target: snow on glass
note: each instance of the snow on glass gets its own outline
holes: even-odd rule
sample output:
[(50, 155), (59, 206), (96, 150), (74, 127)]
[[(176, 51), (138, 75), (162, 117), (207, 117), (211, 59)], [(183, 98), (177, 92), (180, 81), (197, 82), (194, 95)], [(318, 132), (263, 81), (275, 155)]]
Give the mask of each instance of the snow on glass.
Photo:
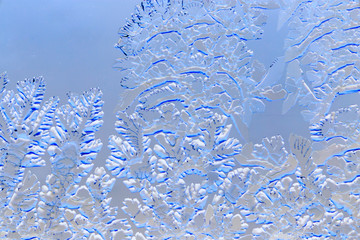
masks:
[[(93, 89), (80, 95), (70, 94), (67, 106), (60, 106), (57, 97), (43, 102), (45, 87), (42, 79), (19, 81), (16, 93), (6, 89), (7, 77), (2, 75), (0, 138), (1, 150), (0, 171), (1, 195), (1, 237), (9, 239), (222, 239), (360, 239), (360, 156), (359, 129), (360, 109), (355, 103), (337, 109), (334, 103), (347, 95), (355, 96), (359, 92), (360, 6), (358, 1), (308, 1), (292, 0), (288, 1), (184, 0), (146, 0), (139, 5), (132, 17), (120, 31), (120, 38), (117, 46), (122, 54), (116, 66), (121, 72), (121, 84), (126, 90), (119, 108), (115, 125), (116, 135), (110, 136), (108, 146), (111, 152), (106, 164), (107, 170), (115, 177), (120, 178), (134, 195), (124, 198), (120, 207), (128, 218), (120, 219), (117, 215), (117, 208), (111, 206), (108, 194), (116, 182), (103, 167), (92, 169), (94, 160), (102, 145), (95, 135), (102, 125), (102, 103), (100, 90)], [(266, 108), (266, 102), (281, 101), (283, 115), (295, 107), (299, 108), (309, 128), (310, 139), (292, 134), (288, 136), (267, 136), (259, 143), (249, 142), (248, 130), (252, 119)], [(267, 68), (253, 53), (250, 44), (261, 40), (268, 17), (275, 10), (278, 15), (278, 29), (287, 28), (284, 56), (279, 57)], [(42, 187), (30, 169), (50, 164), (51, 171)]]

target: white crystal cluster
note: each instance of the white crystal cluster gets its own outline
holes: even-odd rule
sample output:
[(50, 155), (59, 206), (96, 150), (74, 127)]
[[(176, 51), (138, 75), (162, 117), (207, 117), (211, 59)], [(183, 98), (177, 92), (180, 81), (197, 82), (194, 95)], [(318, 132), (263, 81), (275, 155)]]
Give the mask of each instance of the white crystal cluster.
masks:
[[(0, 176), (1, 212), (0, 237), (5, 239), (120, 239), (131, 233), (126, 222), (117, 218), (117, 209), (110, 206), (111, 199), (107, 197), (113, 186), (115, 179), (111, 179), (103, 167), (97, 168), (89, 175), (93, 165), (93, 161), (103, 145), (95, 136), (102, 124), (102, 94), (100, 90), (93, 89), (80, 95), (68, 94), (68, 104), (59, 107), (59, 99), (52, 98), (44, 103), (45, 84), (43, 79), (39, 78), (22, 81), (17, 83), (17, 93), (6, 89), (7, 77), (3, 73), (0, 78), (4, 85), (1, 91), (0, 112), (0, 137), (1, 143)], [(35, 174), (31, 173), (31, 168), (44, 166), (51, 165), (51, 173), (47, 176), (45, 185), (41, 185)]]
[[(111, 152), (104, 167), (93, 168), (93, 163), (103, 144), (96, 136), (102, 124), (102, 92), (95, 88), (80, 95), (68, 94), (68, 104), (60, 106), (57, 97), (43, 102), (45, 84), (41, 78), (19, 82), (16, 93), (7, 89), (7, 75), (1, 75), (2, 88), (0, 92), (0, 203), (0, 237), (7, 239), (186, 239), (190, 240), (231, 239), (360, 239), (360, 111), (356, 102), (340, 107), (335, 106), (335, 102), (347, 96), (357, 97), (359, 91), (360, 43), (360, 2), (353, 0), (345, 1), (261, 0), (253, 1), (231, 0), (144, 0), (121, 31), (117, 47), (122, 54), (116, 65), (121, 75), (121, 85), (126, 89), (117, 113), (115, 127), (116, 133), (109, 138), (108, 147)], [(299, 109), (309, 128), (310, 139), (296, 135), (284, 136), (265, 136), (260, 143), (250, 143), (248, 130), (252, 121), (271, 102), (281, 103), (283, 115), (295, 108)], [(278, 16), (278, 29), (288, 29), (283, 56), (278, 57), (268, 68), (251, 50), (254, 44), (260, 43), (268, 17), (275, 12)], [(133, 195), (124, 197), (119, 205), (127, 218), (120, 218), (108, 195), (116, 182), (109, 174), (121, 179)], [(29, 169), (50, 166), (50, 171), (43, 185)]]
[[(125, 184), (131, 191), (140, 193), (141, 198), (126, 198), (123, 209), (138, 229), (145, 229), (137, 233), (139, 239), (340, 239), (358, 239), (360, 230), (360, 180), (358, 131), (359, 113), (357, 105), (335, 110), (331, 108), (335, 98), (359, 92), (359, 3), (355, 1), (194, 1), (143, 1), (121, 32), (118, 47), (123, 53), (116, 66), (122, 71), (122, 84), (127, 90), (120, 109), (116, 126), (118, 135), (112, 136), (109, 144), (112, 154), (106, 164), (114, 176), (123, 178)], [(295, 106), (300, 106), (304, 119), (308, 122), (312, 140), (291, 134), (288, 149), (282, 136), (266, 136), (260, 144), (249, 143), (247, 130), (256, 113), (264, 111), (267, 101), (281, 101), (284, 115)], [(267, 70), (260, 59), (256, 59), (249, 46), (260, 39), (270, 11), (278, 11), (278, 29), (288, 28), (284, 56), (277, 58)]]

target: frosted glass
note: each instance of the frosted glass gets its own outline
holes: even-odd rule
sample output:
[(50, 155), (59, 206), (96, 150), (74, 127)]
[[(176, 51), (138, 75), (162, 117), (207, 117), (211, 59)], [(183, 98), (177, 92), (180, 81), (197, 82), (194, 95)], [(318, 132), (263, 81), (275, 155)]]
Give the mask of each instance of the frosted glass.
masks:
[[(19, 81), (16, 87), (10, 86), (7, 74), (1, 74), (0, 109), (0, 202), (0, 237), (7, 239), (224, 239), (360, 239), (360, 193), (359, 96), (360, 2), (353, 0), (345, 1), (259, 0), (253, 1), (217, 0), (143, 0), (135, 9), (133, 14), (120, 29), (115, 51), (118, 57), (112, 69), (117, 85), (100, 84), (81, 93), (72, 92), (64, 96), (48, 98), (46, 94), (46, 82), (41, 76)], [(110, 105), (106, 105), (106, 94), (116, 95)], [(111, 124), (106, 120), (105, 115), (112, 116)], [(103, 130), (111, 126), (112, 131)]]

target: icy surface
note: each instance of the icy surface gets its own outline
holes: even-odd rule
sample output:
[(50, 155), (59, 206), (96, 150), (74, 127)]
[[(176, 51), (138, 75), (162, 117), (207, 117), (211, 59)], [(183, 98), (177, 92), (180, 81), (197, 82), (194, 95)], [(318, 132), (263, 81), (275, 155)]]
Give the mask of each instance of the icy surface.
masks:
[(285, 112), (293, 105), (297, 102), (307, 108), (302, 112), (305, 119), (312, 123), (319, 121), (326, 114), (328, 114), (332, 103), (336, 98), (346, 94), (351, 94), (359, 91), (359, 50), (360, 42), (359, 19), (360, 13), (358, 1), (337, 1), (293, 1), (293, 15), (288, 17), (289, 34), (286, 40), (286, 52), (285, 57), (288, 62), (286, 81), (286, 88), (289, 94), (283, 105), (283, 109)]
[[(115, 179), (111, 179), (103, 167), (96, 168), (92, 174), (88, 175), (92, 168), (94, 159), (101, 148), (102, 144), (95, 134), (102, 125), (102, 92), (95, 88), (80, 95), (69, 94), (67, 105), (59, 106), (58, 98), (52, 98), (46, 102), (43, 101), (45, 86), (44, 80), (40, 78), (31, 79), (18, 82), (16, 92), (6, 89), (7, 78), (4, 73), (1, 77), (3, 84), (0, 106), (1, 118), (0, 132), (1, 142), (0, 176), (1, 214), (0, 237), (4, 239), (121, 239), (131, 234), (129, 227), (126, 220), (116, 219), (117, 209), (110, 206), (111, 199), (107, 197), (113, 186)], [(31, 173), (30, 168), (41, 167), (48, 163), (51, 167), (51, 173), (47, 176), (46, 183), (42, 186), (35, 175)], [(83, 177), (86, 183), (82, 182)]]
[[(118, 112), (116, 125), (117, 135), (111, 136), (109, 146), (112, 153), (106, 164), (113, 175), (124, 179), (124, 183), (132, 192), (140, 194), (141, 198), (126, 198), (122, 209), (139, 230), (137, 239), (339, 239), (356, 239), (360, 237), (359, 194), (360, 185), (358, 156), (359, 146), (359, 107), (354, 105), (332, 111), (330, 107), (336, 98), (359, 91), (359, 3), (355, 1), (250, 1), (143, 1), (125, 27), (120, 30), (120, 39), (117, 46), (123, 55), (118, 60), (117, 68), (122, 72), (121, 85), (127, 89)], [(261, 143), (248, 142), (248, 128), (251, 120), (272, 101), (281, 101), (283, 114), (300, 105), (304, 119), (308, 122), (311, 139), (293, 135), (286, 139), (281, 136), (265, 136)], [(268, 68), (253, 53), (248, 42), (260, 41), (269, 11), (278, 11), (278, 29), (288, 28), (284, 54), (274, 60)]]
[[(16, 92), (7, 88), (7, 78), (5, 74), (0, 75), (0, 195), (0, 239), (189, 239), (360, 239), (360, 111), (357, 101), (342, 107), (334, 107), (334, 100), (360, 92), (359, 75), (360, 5), (358, 1), (304, 1), (171, 0), (144, 0), (121, 31), (117, 47), (121, 55), (115, 67), (120, 70), (122, 86), (125, 90), (116, 114), (115, 133), (108, 138), (109, 156), (104, 167), (92, 167), (103, 144), (96, 135), (103, 125), (102, 94), (99, 89), (92, 89), (79, 95), (70, 92), (67, 104), (61, 106), (55, 97), (44, 102), (45, 82), (41, 77), (18, 82)], [(254, 143), (249, 141), (249, 126), (252, 121), (272, 103), (280, 103), (283, 114), (300, 109), (308, 127), (309, 138), (292, 134), (288, 136), (263, 136), (262, 140)], [(283, 56), (278, 56), (268, 67), (250, 48), (261, 42), (268, 17), (274, 10), (278, 16), (276, 29), (288, 29)], [(115, 177), (130, 190), (130, 196), (122, 197), (116, 208), (108, 195), (115, 185)], [(50, 171), (44, 183), (39, 181), (32, 169), (49, 166)]]

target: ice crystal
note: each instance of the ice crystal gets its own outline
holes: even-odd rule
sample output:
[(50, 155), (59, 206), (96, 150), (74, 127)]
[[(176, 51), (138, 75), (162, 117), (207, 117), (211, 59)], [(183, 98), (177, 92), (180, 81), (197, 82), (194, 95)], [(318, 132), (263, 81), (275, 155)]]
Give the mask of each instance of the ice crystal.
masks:
[[(283, 20), (289, 17), (288, 23), (289, 27), (289, 34), (286, 40), (286, 52), (285, 57), (288, 62), (287, 68), (286, 89), (290, 92), (283, 106), (283, 110), (286, 111), (298, 101), (302, 105), (307, 107), (302, 113), (304, 117), (312, 123), (320, 120), (324, 114), (327, 114), (333, 101), (338, 97), (346, 94), (350, 94), (358, 91), (359, 87), (359, 58), (358, 51), (360, 42), (359, 39), (359, 1), (332, 1), (289, 1), (291, 6), (290, 10), (284, 12)], [(291, 9), (295, 9), (290, 17)]]
[[(116, 125), (117, 135), (111, 136), (109, 146), (112, 153), (107, 162), (107, 166), (114, 176), (120, 177), (131, 191), (140, 193), (141, 199), (125, 198), (123, 210), (137, 227), (145, 230), (136, 234), (141, 239), (242, 239), (343, 238), (347, 236), (355, 239), (359, 237), (358, 152), (358, 106), (354, 105), (329, 113), (334, 98), (358, 91), (358, 71), (357, 14), (359, 7), (357, 2), (321, 1), (259, 1), (248, 3), (236, 1), (148, 1), (141, 2), (132, 18), (120, 32), (118, 47), (123, 55), (116, 66), (122, 71), (121, 85), (127, 89), (118, 113)], [(288, 150), (282, 136), (267, 136), (258, 144), (249, 143), (247, 130), (254, 113), (264, 111), (266, 101), (283, 101), (283, 114), (298, 103), (304, 108), (303, 115), (310, 123), (311, 140), (295, 135), (290, 136)], [(260, 39), (268, 10), (277, 8), (279, 12), (278, 28), (287, 27), (289, 31), (286, 40), (285, 56), (279, 57), (266, 69), (259, 59), (255, 58), (247, 43)], [(280, 78), (285, 68), (285, 82)]]
[(244, 4), (234, 1), (143, 1), (132, 18), (120, 32), (120, 39), (118, 45), (124, 56), (119, 59), (118, 66), (122, 73), (122, 79), (121, 84), (128, 89), (121, 105), (122, 110), (131, 105), (148, 109), (161, 103), (178, 97), (187, 105), (193, 104), (195, 108), (200, 106), (217, 107), (234, 118), (237, 125), (249, 124), (253, 113), (264, 110), (264, 104), (262, 99), (270, 99), (283, 98), (285, 93), (280, 84), (272, 90), (274, 83), (274, 77), (264, 77), (266, 71), (261, 63), (253, 58), (253, 53), (245, 42), (260, 39), (263, 31), (262, 27), (266, 20), (266, 14), (260, 9), (279, 7), (273, 1)]
[[(102, 94), (100, 90), (93, 89), (80, 95), (69, 94), (68, 105), (60, 106), (58, 98), (51, 98), (48, 102), (43, 102), (45, 87), (44, 79), (36, 78), (18, 82), (16, 93), (6, 89), (7, 80), (6, 75), (1, 75), (4, 85), (1, 91), (1, 170), (0, 174), (1, 184), (1, 229), (0, 237), (9, 239), (122, 239), (132, 234), (125, 220), (117, 219), (117, 208), (109, 206), (111, 199), (106, 196), (113, 186), (115, 179), (111, 179), (104, 168), (96, 168), (93, 174), (88, 175), (92, 168), (94, 160), (102, 145), (101, 141), (94, 136), (102, 124)], [(47, 164), (51, 164), (51, 173), (47, 176), (46, 183), (42, 185), (35, 175), (26, 169), (37, 167), (42, 167)], [(80, 182), (84, 177), (86, 184)]]

